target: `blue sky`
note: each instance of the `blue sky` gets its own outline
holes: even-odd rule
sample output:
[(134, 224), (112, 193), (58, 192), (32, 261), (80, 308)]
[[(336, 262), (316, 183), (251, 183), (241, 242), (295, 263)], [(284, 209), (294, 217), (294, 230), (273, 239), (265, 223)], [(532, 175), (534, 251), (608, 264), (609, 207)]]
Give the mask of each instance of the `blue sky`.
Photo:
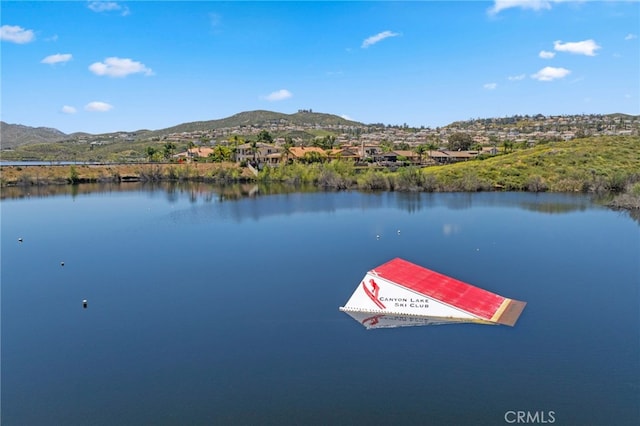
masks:
[(536, 0), (383, 2), (321, 2), (299, 1), (281, 2), (53, 1), (1, 1), (1, 119), (13, 124), (53, 127), (68, 133), (79, 131), (94, 133), (164, 128), (185, 122), (223, 118), (244, 111), (260, 109), (291, 113), (303, 108), (339, 115), (362, 122), (438, 127), (459, 120), (540, 113), (544, 115), (606, 113), (640, 114), (640, 3), (636, 1), (570, 1)]

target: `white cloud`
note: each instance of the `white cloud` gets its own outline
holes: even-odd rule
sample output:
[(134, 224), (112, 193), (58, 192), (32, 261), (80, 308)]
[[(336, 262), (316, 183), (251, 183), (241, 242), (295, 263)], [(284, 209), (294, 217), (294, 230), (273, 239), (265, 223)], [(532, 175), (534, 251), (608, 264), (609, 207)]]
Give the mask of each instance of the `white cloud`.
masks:
[(110, 110), (113, 109), (113, 106), (107, 103), (98, 101), (94, 101), (89, 103), (83, 108), (87, 111), (94, 112), (105, 112)]
[(399, 33), (395, 33), (387, 30), (379, 33), (375, 35), (371, 36), (364, 40), (361, 46), (363, 48), (368, 48), (368, 47), (377, 43), (387, 38), (392, 37), (399, 36), (400, 34)]
[(121, 15), (124, 16), (128, 15), (130, 13), (128, 7), (122, 6), (116, 2), (102, 1), (89, 1), (87, 7), (91, 10), (98, 13), (105, 12), (112, 12), (116, 11), (121, 12)]
[(61, 111), (66, 114), (74, 114), (77, 112), (76, 108), (66, 105), (62, 107)]
[(637, 39), (637, 35), (635, 34), (630, 33), (625, 36), (624, 40), (630, 40)]
[(340, 117), (346, 120), (353, 121), (354, 121), (351, 117), (346, 114), (342, 114), (341, 116), (340, 114)]
[(504, 10), (512, 8), (518, 8), (535, 10), (536, 11), (545, 9), (546, 10), (551, 9), (551, 3), (557, 0), (495, 0), (493, 6), (487, 11), (491, 15), (495, 15)]
[(531, 75), (531, 78), (541, 81), (550, 81), (563, 78), (570, 74), (571, 71), (564, 68), (558, 67), (546, 67)]
[(544, 50), (539, 53), (539, 57), (543, 59), (551, 59), (555, 57), (555, 53), (554, 52), (544, 51)]
[(601, 48), (594, 40), (591, 39), (578, 42), (570, 42), (564, 43), (560, 41), (554, 41), (554, 49), (557, 51), (566, 52), (574, 54), (580, 54), (588, 56), (595, 56), (595, 51)]
[(506, 78), (510, 81), (518, 81), (523, 80), (527, 77), (526, 76), (525, 74), (519, 74), (521, 75), (509, 76)]
[(35, 40), (35, 33), (31, 30), (27, 30), (19, 26), (3, 25), (0, 29), (0, 40), (7, 41), (19, 44), (23, 44), (28, 43)]
[(487, 90), (495, 90), (497, 87), (498, 86), (497, 83), (487, 83), (483, 85), (483, 88)]
[(97, 62), (90, 65), (88, 69), (98, 76), (120, 77), (124, 77), (130, 74), (141, 73), (148, 76), (153, 75), (153, 71), (141, 63), (127, 58), (109, 57), (103, 62)]
[(291, 92), (285, 89), (283, 89), (273, 92), (268, 95), (262, 98), (268, 101), (279, 101), (287, 99), (292, 97), (293, 96)]
[(72, 59), (72, 54), (55, 54), (45, 57), (41, 62), (41, 63), (50, 64), (54, 64), (64, 62), (66, 62)]

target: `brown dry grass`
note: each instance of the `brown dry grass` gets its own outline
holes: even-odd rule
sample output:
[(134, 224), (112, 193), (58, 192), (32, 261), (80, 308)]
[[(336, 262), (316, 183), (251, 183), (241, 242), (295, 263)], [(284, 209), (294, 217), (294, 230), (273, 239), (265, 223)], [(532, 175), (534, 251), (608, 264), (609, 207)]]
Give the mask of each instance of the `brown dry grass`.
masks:
[(0, 166), (0, 181), (2, 186), (23, 185), (58, 184), (64, 184), (69, 183), (72, 176), (72, 170), (75, 170), (75, 176), (79, 182), (91, 182), (129, 180), (133, 179), (148, 180), (152, 177), (158, 180), (174, 179), (197, 180), (215, 179), (221, 176), (231, 177), (236, 180), (250, 180), (254, 178), (249, 170), (232, 163), (193, 163), (191, 164), (129, 164), (107, 165), (78, 165), (72, 166), (64, 165), (28, 166)]

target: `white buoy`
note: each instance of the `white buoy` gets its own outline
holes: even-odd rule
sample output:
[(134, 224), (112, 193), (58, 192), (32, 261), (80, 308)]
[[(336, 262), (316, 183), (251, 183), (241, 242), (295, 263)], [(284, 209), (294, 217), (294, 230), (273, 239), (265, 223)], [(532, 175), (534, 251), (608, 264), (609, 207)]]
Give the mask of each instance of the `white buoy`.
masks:
[(380, 239), (380, 235), (376, 235), (376, 239)]
[(86, 310), (88, 303), (89, 302), (85, 299), (84, 298), (82, 302), (83, 304), (83, 308), (85, 308)]
[(23, 238), (18, 238), (18, 242), (23, 242)]
[(63, 266), (66, 264), (63, 262), (61, 262), (60, 265)]
[(397, 230), (397, 234), (400, 235), (401, 231), (399, 230)]

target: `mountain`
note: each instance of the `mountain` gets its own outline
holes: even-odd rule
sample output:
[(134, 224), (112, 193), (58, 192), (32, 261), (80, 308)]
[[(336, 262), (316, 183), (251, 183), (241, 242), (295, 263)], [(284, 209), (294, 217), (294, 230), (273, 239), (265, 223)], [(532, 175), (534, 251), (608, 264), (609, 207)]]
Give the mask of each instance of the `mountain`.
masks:
[(305, 125), (311, 127), (318, 126), (322, 127), (332, 125), (359, 126), (365, 125), (358, 122), (348, 120), (336, 115), (314, 112), (303, 110), (293, 114), (288, 114), (262, 110), (249, 111), (242, 112), (226, 118), (206, 121), (189, 122), (163, 129), (147, 132), (144, 137), (155, 136), (161, 136), (166, 134), (208, 130), (211, 129), (228, 128), (244, 126), (266, 127), (274, 123), (298, 125)]
[[(172, 127), (156, 130), (140, 130), (135, 132), (138, 137), (150, 138), (156, 136), (161, 137), (168, 134), (245, 126), (266, 127), (274, 123), (298, 125), (302, 125), (310, 127), (335, 125), (356, 126), (363, 126), (362, 123), (354, 122), (332, 114), (319, 113), (303, 110), (293, 114), (287, 114), (262, 110), (243, 112), (221, 119), (183, 123)], [(69, 139), (90, 138), (95, 135), (84, 133), (67, 134), (55, 129), (43, 127), (36, 128), (27, 126), (1, 122), (1, 149), (14, 148), (21, 145), (52, 142), (56, 142)], [(113, 132), (117, 133), (128, 133), (126, 132)]]
[(11, 124), (0, 121), (0, 144), (2, 149), (13, 148), (22, 145), (40, 143), (56, 142), (67, 139), (68, 135), (56, 129), (44, 127), (32, 127), (16, 124)]
[[(122, 131), (98, 135), (78, 132), (67, 134), (55, 129), (43, 127), (38, 128), (1, 122), (1, 133), (0, 146), (3, 150), (29, 144), (57, 142), (67, 140), (78, 140), (113, 139), (122, 134), (131, 134), (137, 141), (177, 133), (212, 130), (224, 128), (240, 128), (244, 126), (267, 129), (274, 124), (300, 126), (309, 129), (340, 125), (358, 127), (385, 127), (383, 123), (373, 124), (365, 124), (349, 120), (333, 114), (319, 113), (308, 110), (300, 110), (296, 113), (288, 114), (263, 110), (243, 112), (221, 119), (183, 123), (175, 126), (157, 130), (148, 130), (144, 129), (133, 132)], [(591, 126), (594, 130), (599, 123), (604, 130), (621, 130), (636, 129), (640, 116), (616, 113), (603, 115), (582, 115), (554, 116), (547, 117), (543, 115), (506, 117), (502, 118), (478, 119), (462, 122), (455, 122), (447, 126), (456, 129), (479, 125), (486, 121), (496, 124), (500, 128), (509, 129), (524, 121), (531, 125), (535, 122), (541, 125), (563, 126), (566, 130), (575, 130), (576, 126), (582, 128)], [(305, 132), (305, 136), (312, 137), (312, 135)], [(562, 123), (557, 122), (562, 118)]]

